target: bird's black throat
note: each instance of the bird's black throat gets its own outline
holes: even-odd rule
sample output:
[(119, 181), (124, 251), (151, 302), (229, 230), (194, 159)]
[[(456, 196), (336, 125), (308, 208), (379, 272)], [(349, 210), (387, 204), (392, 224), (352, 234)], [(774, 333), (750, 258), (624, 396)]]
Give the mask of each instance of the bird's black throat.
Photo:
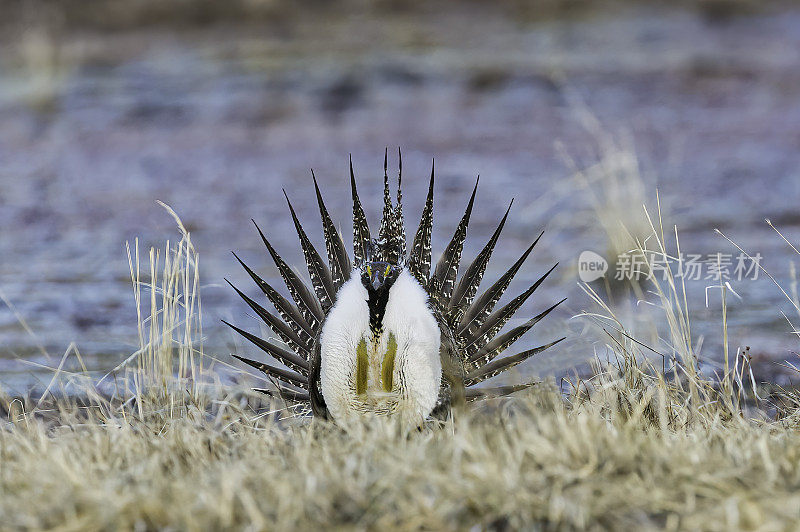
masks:
[(386, 308), (389, 296), (389, 286), (383, 285), (376, 289), (368, 289), (368, 300), (370, 329), (375, 340), (380, 337), (383, 327), (382, 323)]

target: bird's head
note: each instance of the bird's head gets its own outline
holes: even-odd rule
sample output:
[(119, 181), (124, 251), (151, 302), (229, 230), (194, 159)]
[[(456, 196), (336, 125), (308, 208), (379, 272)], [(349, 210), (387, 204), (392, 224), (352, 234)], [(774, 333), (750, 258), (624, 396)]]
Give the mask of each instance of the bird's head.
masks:
[(364, 263), (361, 277), (362, 283), (368, 292), (376, 292), (389, 289), (397, 279), (401, 271), (402, 267), (386, 262), (378, 261)]

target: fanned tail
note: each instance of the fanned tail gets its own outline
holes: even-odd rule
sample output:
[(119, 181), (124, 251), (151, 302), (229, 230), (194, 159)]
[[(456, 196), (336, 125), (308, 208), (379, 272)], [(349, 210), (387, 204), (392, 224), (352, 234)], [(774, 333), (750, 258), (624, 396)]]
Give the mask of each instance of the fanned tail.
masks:
[[(315, 370), (317, 342), (324, 317), (335, 302), (337, 290), (349, 277), (352, 267), (341, 237), (327, 211), (315, 175), (311, 172), (320, 213), (328, 263), (325, 263), (308, 238), (285, 191), (289, 211), (303, 251), (312, 285), (311, 290), (284, 261), (271, 245), (256, 223), (258, 231), (290, 293), (295, 304), (289, 301), (250, 268), (234, 253), (237, 260), (275, 308), (279, 316), (274, 315), (231, 284), (235, 291), (275, 334), (283, 345), (263, 339), (226, 322), (231, 328), (250, 342), (289, 369), (271, 365), (237, 355), (233, 356), (262, 372), (275, 382), (276, 390), (258, 389), (269, 395), (297, 402), (311, 402), (312, 409), (320, 415), (326, 415), (323, 404), (321, 413), (313, 398), (320, 395), (316, 384), (320, 374)], [(355, 195), (354, 206), (361, 206)]]
[(307, 403), (311, 400), (308, 392), (295, 390), (287, 386), (278, 384), (277, 390), (259, 388), (255, 388), (252, 390), (262, 393), (271, 397), (280, 398), (284, 400), (299, 403)]
[(555, 265), (522, 293), (498, 310), (493, 310), (515, 276), (540, 239), (543, 233), (526, 249), (518, 260), (498, 279), (479, 296), (478, 290), (491, 257), (508, 217), (510, 205), (489, 240), (457, 281), (460, 260), (477, 189), (476, 184), (461, 220), (440, 259), (432, 276), (428, 279), (430, 260), (430, 241), (433, 201), (433, 174), (428, 195), (409, 260), (409, 267), (420, 282), (426, 286), (450, 352), (456, 350), (463, 366), (464, 397), (468, 401), (506, 395), (526, 388), (533, 384), (484, 388), (471, 388), (514, 367), (531, 357), (561, 342), (563, 338), (501, 358), (497, 358), (563, 301), (557, 303), (524, 323), (502, 334), (498, 334), (519, 309), (554, 270)]
[(478, 292), (489, 262), (509, 215), (511, 204), (488, 241), (459, 278), (459, 267), (478, 186), (476, 182), (463, 215), (433, 272), (431, 268), (431, 248), (435, 170), (432, 162), (428, 194), (408, 256), (402, 206), (402, 153), (398, 150), (398, 186), (395, 206), (389, 189), (387, 148), (384, 159), (383, 213), (377, 240), (373, 240), (357, 190), (351, 157), (349, 167), (353, 209), (353, 258), (352, 263), (340, 234), (330, 217), (313, 171), (312, 177), (324, 235), (327, 264), (313, 246), (287, 197), (287, 203), (308, 269), (311, 285), (299, 277), (280, 256), (257, 225), (257, 230), (291, 296), (291, 300), (282, 295), (234, 254), (237, 260), (271, 303), (277, 313), (272, 313), (236, 287), (230, 284), (248, 306), (275, 334), (277, 341), (267, 340), (224, 321), (233, 330), (276, 361), (278, 366), (235, 355), (238, 359), (265, 374), (276, 388), (258, 390), (288, 401), (310, 404), (315, 415), (328, 416), (319, 386), (320, 368), (319, 338), (325, 317), (335, 302), (339, 288), (365, 261), (380, 260), (405, 266), (428, 292), (430, 304), (442, 331), (443, 352), (457, 362), (458, 367), (448, 378), (448, 387), (456, 374), (460, 391), (448, 388), (440, 397), (458, 396), (467, 401), (503, 396), (525, 389), (536, 383), (488, 387), (480, 384), (513, 368), (533, 356), (561, 342), (564, 337), (508, 356), (500, 356), (564, 300), (558, 302), (522, 324), (502, 332), (509, 321), (554, 270), (553, 266), (523, 292), (495, 311), (495, 307), (540, 239), (541, 233), (512, 266), (482, 293)]
[(311, 354), (311, 345), (301, 340), (283, 320), (279, 319), (246, 295), (228, 281), (229, 284), (258, 316), (280, 339), (284, 343), (294, 352), (307, 361)]
[(293, 369), (302, 374), (308, 374), (310, 370), (310, 365), (308, 361), (301, 358), (298, 355), (282, 346), (256, 336), (235, 326), (224, 320), (221, 320), (227, 325), (253, 344), (260, 349), (285, 365)]
[(516, 312), (542, 283), (557, 266), (557, 263), (524, 292), (500, 309), (494, 312), (488, 316), (482, 326), (477, 329), (473, 334), (464, 337), (466, 342), (464, 347), (468, 355), (472, 355), (477, 349), (473, 346), (486, 344), (490, 339), (494, 337), (513, 316)]
[(232, 356), (245, 363), (259, 370), (268, 375), (294, 385), (307, 388), (309, 382), (308, 377), (299, 373), (252, 360), (233, 354)]
[(473, 355), (466, 360), (477, 368), (483, 367), (520, 338), (527, 332), (537, 323), (565, 300), (562, 300), (530, 319), (522, 325), (518, 326), (503, 334), (496, 337), (483, 346)]
[(493, 377), (511, 368), (533, 356), (551, 347), (564, 340), (565, 337), (541, 346), (499, 359), (490, 362), (474, 370), (466, 375), (465, 382), (465, 386), (471, 386), (489, 378)]

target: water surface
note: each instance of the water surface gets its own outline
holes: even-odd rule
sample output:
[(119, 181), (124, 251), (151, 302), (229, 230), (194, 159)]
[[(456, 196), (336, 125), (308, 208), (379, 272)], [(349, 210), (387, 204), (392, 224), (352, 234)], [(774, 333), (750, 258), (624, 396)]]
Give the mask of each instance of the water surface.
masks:
[[(569, 333), (569, 341), (524, 366), (523, 372), (558, 376), (604, 348), (574, 315), (592, 307), (577, 285), (576, 258), (586, 249), (607, 255), (611, 246), (588, 193), (574, 177), (574, 167), (587, 168), (609, 155), (609, 140), (636, 157), (636, 175), (617, 193), (608, 183), (596, 187), (612, 196), (601, 208), (635, 225), (642, 200), (654, 205), (658, 187), (669, 229), (677, 223), (684, 251), (692, 253), (737, 252), (712, 230), (718, 227), (750, 252), (764, 255), (764, 265), (789, 288), (789, 261), (797, 257), (763, 221), (768, 216), (795, 242), (800, 241), (800, 10), (790, 9), (711, 20), (694, 11), (630, 8), (612, 13), (524, 21), (503, 10), (477, 7), (422, 18), (401, 11), (380, 17), (298, 18), (276, 25), (193, 29), (145, 28), (113, 34), (81, 31), (6, 37), (0, 58), (0, 288), (15, 310), (0, 306), (0, 370), (4, 386), (18, 392), (51, 375), (29, 362), (55, 366), (67, 346), (75, 341), (90, 369), (107, 370), (134, 350), (139, 339), (124, 243), (138, 237), (143, 248), (177, 239), (173, 221), (155, 201), (171, 204), (189, 229), (200, 254), (206, 350), (224, 359), (231, 350), (256, 355), (218, 321), (224, 318), (258, 331), (258, 324), (223, 281), (225, 277), (255, 296), (257, 291), (229, 253), (233, 249), (274, 284), (280, 281), (249, 219), (258, 221), (290, 263), (302, 267), (301, 255), (280, 189), (285, 188), (316, 244), (322, 244), (309, 169), (314, 168), (332, 215), (350, 237), (350, 211), (347, 160), (352, 153), (363, 201), (374, 224), (379, 216), (383, 149), (403, 146), (406, 219), (414, 226), (424, 199), (431, 160), (435, 155), (437, 171), (435, 249), (441, 250), (461, 215), (477, 173), (482, 179), (465, 255), (471, 259), (491, 233), (512, 197), (515, 205), (486, 279), (498, 276), (543, 228), (547, 234), (511, 287), (519, 292), (558, 260), (561, 268), (525, 309), (529, 316), (566, 295), (570, 300), (523, 342), (519, 349)], [(731, 347), (748, 344), (759, 360), (778, 361), (791, 357), (797, 343), (780, 312), (791, 310), (779, 290), (763, 279), (732, 284), (742, 299), (730, 298)], [(705, 280), (690, 286), (696, 336), (704, 339), (703, 355), (720, 359), (718, 302), (705, 309)]]

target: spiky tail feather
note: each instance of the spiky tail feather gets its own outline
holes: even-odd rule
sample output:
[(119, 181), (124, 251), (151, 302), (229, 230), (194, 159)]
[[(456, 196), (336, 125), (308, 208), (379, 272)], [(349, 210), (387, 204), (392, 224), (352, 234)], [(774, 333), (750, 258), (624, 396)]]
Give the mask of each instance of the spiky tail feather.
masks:
[(342, 238), (331, 219), (326, 207), (315, 176), (312, 169), (312, 176), (317, 200), (323, 227), (323, 231), (333, 284), (336, 292), (349, 278), (351, 273), (351, 263)]
[(368, 251), (370, 247), (370, 232), (366, 217), (358, 195), (351, 156), (350, 161), (350, 176), (352, 200), (353, 204), (353, 237), (354, 259), (355, 266), (360, 267), (368, 259)]
[(433, 214), (434, 182), (435, 164), (432, 160), (430, 179), (428, 192), (418, 228), (413, 241), (411, 251), (407, 262), (407, 266), (410, 272), (421, 285), (426, 286), (430, 275), (431, 257), (431, 245)]
[(444, 251), (428, 284), (428, 291), (435, 304), (444, 307), (448, 305), (454, 288), (464, 243), (479, 181), (478, 177), (464, 214), (451, 240)]

